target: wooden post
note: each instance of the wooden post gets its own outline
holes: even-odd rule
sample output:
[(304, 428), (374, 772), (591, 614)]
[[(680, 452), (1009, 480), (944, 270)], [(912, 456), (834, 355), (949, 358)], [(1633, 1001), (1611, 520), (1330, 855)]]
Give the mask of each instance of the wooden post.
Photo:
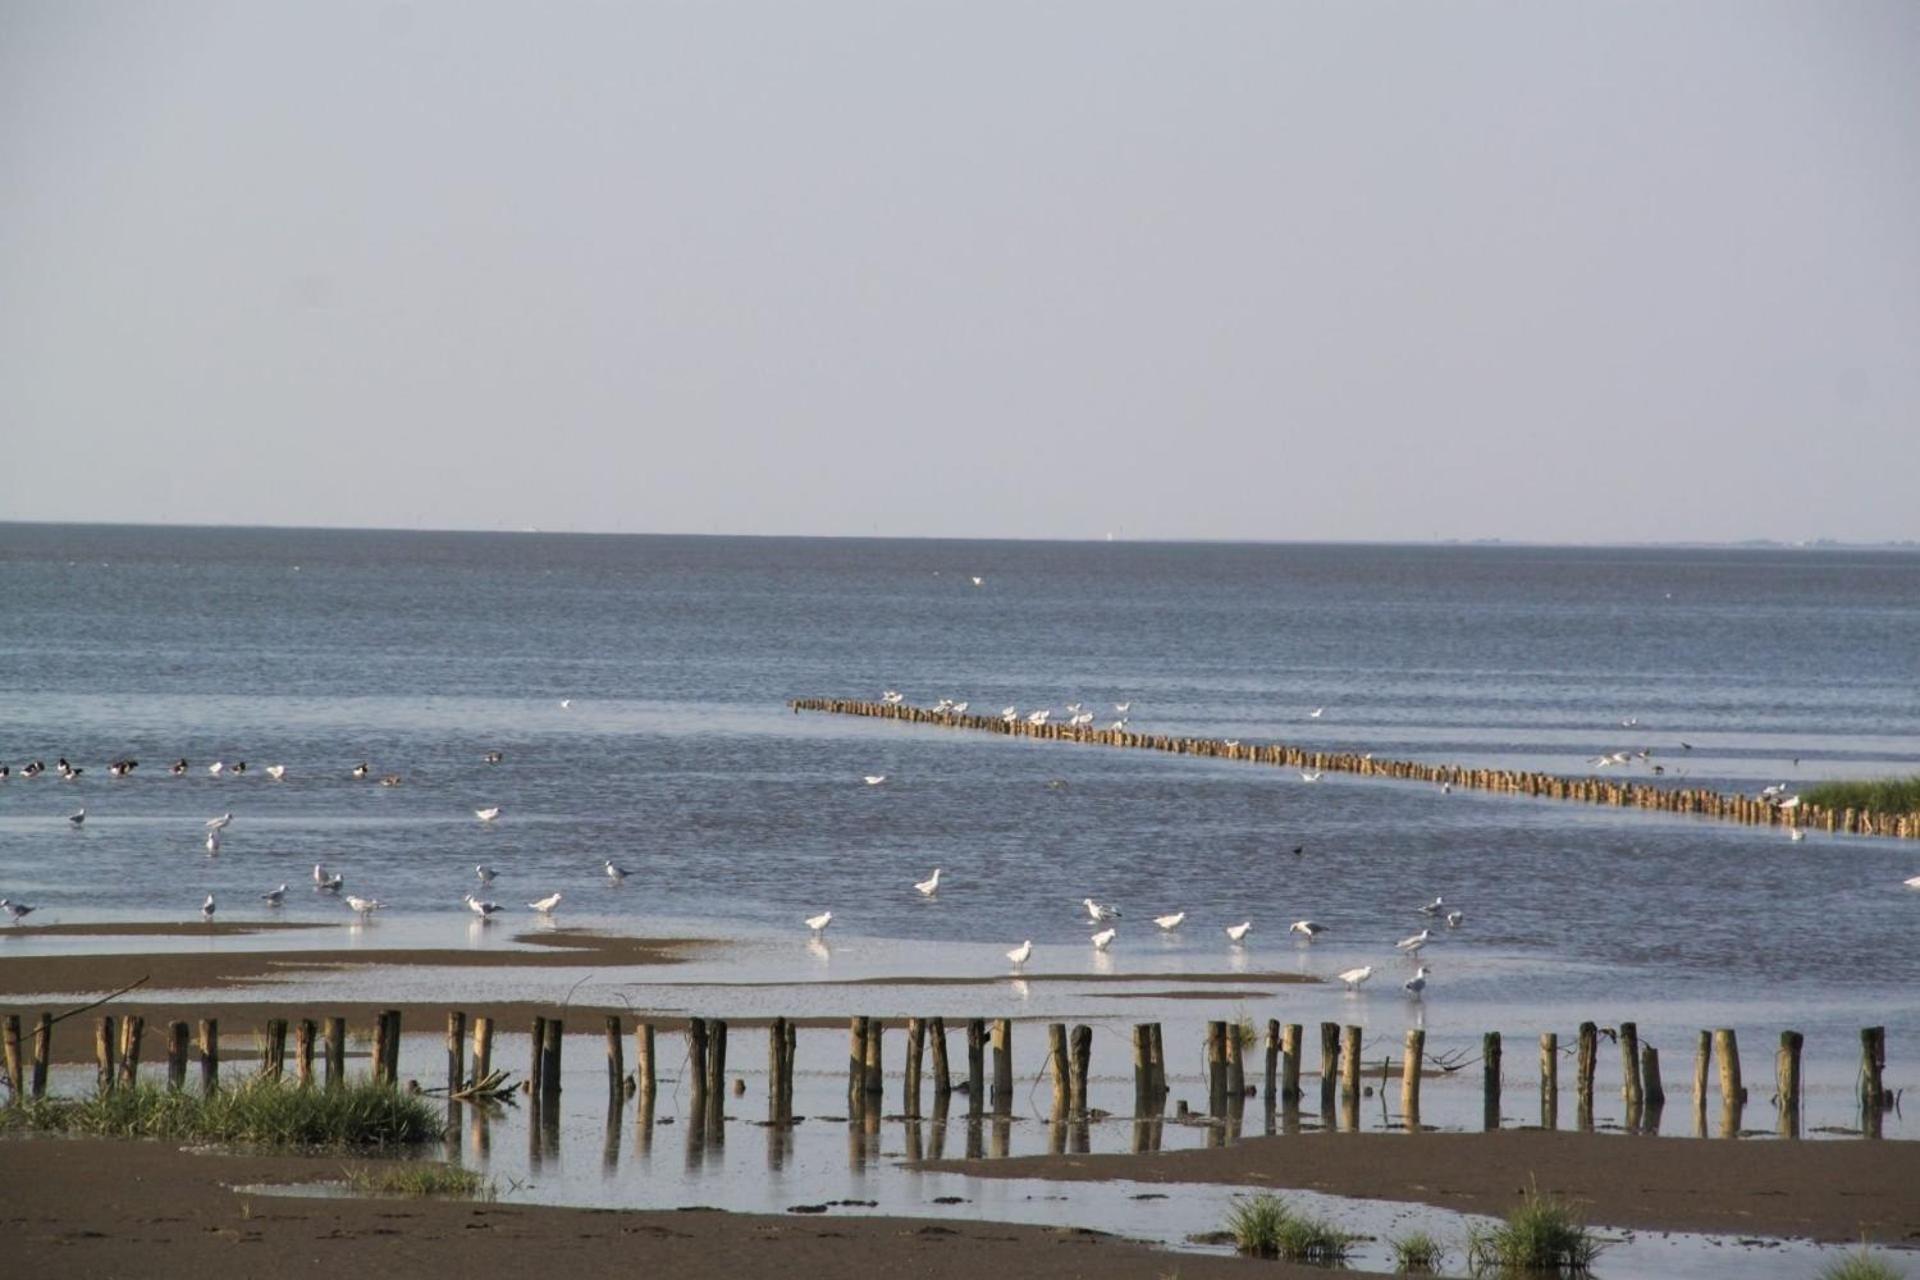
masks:
[(1090, 1069), (1092, 1030), (1087, 1024), (1079, 1024), (1073, 1028), (1071, 1040), (1072, 1066), (1070, 1108), (1074, 1116), (1084, 1119), (1088, 1110), (1088, 1080)]
[(1779, 1105), (1779, 1131), (1783, 1137), (1796, 1138), (1800, 1135), (1800, 1105), (1801, 1101), (1800, 1062), (1804, 1038), (1801, 1033), (1789, 1030), (1781, 1033), (1776, 1068)]
[(491, 1058), (494, 1029), (494, 1019), (483, 1015), (474, 1017), (472, 1029), (472, 1054), (473, 1064), (471, 1081), (476, 1084), (484, 1080), (492, 1073)]
[(924, 1023), (918, 1017), (909, 1017), (906, 1028), (907, 1042), (903, 1084), (903, 1115), (910, 1117), (919, 1117), (920, 1113), (922, 1067), (924, 1055), (925, 1031)]
[(1150, 1026), (1153, 1068), (1152, 1088), (1155, 1108), (1160, 1107), (1168, 1093), (1166, 1062), (1162, 1023), (1154, 1022)]
[(1714, 1031), (1715, 1051), (1718, 1057), (1722, 1103), (1721, 1135), (1727, 1138), (1737, 1138), (1740, 1126), (1740, 1115), (1746, 1096), (1742, 1076), (1735, 1030), (1731, 1028), (1721, 1028)]
[(1152, 1050), (1151, 1033), (1148, 1023), (1138, 1023), (1133, 1028), (1135, 1110), (1136, 1117), (1143, 1116), (1149, 1110), (1152, 1091)]
[(26, 1093), (22, 1052), (21, 1021), (17, 1014), (10, 1014), (5, 1017), (4, 1031), (0, 1033), (0, 1053), (4, 1058), (10, 1103), (17, 1106), (24, 1100)]
[(1340, 1054), (1343, 1095), (1358, 1098), (1361, 1087), (1362, 1027), (1353, 1025), (1344, 1027)]
[(286, 1019), (269, 1019), (266, 1029), (264, 1059), (261, 1070), (263, 1076), (276, 1081), (282, 1079), (284, 1074), (286, 1039), (288, 1023)]
[(402, 1038), (402, 1015), (399, 1009), (389, 1009), (387, 1013), (387, 1045), (385, 1063), (386, 1073), (385, 1082), (391, 1086), (398, 1084), (398, 1066), (401, 1052)]
[(1694, 1067), (1693, 1090), (1696, 1109), (1704, 1111), (1709, 1084), (1712, 1056), (1712, 1033), (1702, 1029), (1698, 1034)]
[(797, 1025), (790, 1021), (786, 1024), (784, 1034), (782, 1087), (781, 1102), (783, 1119), (791, 1120), (797, 1053)]
[(608, 1077), (608, 1087), (610, 1099), (624, 1098), (625, 1084), (624, 1045), (624, 1029), (619, 1015), (606, 1015), (605, 1020), (605, 1048)]
[(1281, 1040), (1282, 1069), (1281, 1074), (1281, 1098), (1286, 1105), (1297, 1105), (1302, 1093), (1300, 1083), (1303, 1029), (1301, 1024), (1288, 1023), (1283, 1026)]
[(464, 1011), (449, 1011), (447, 1018), (446, 1043), (447, 1067), (447, 1087), (450, 1092), (461, 1090), (466, 1081), (466, 1015)]
[(781, 1119), (780, 1111), (785, 1073), (785, 1060), (787, 1019), (777, 1016), (768, 1025), (768, 1081), (769, 1119), (776, 1122)]
[(30, 1096), (35, 1099), (44, 1097), (51, 1052), (52, 1016), (46, 1012), (38, 1016), (34, 1035), (30, 1087)]
[(936, 1111), (944, 1110), (943, 1099), (949, 1098), (951, 1091), (951, 1077), (947, 1050), (946, 1031), (943, 1017), (935, 1017), (930, 1020), (928, 1032), (930, 1040)]
[(377, 1013), (371, 1041), (371, 1076), (374, 1081), (383, 1083), (386, 1070), (385, 1063), (388, 1039), (387, 1037), (386, 1012)]
[(995, 1019), (992, 1025), (993, 1072), (993, 1107), (996, 1115), (1007, 1115), (1011, 1112), (1013, 1081), (1012, 1052), (1012, 1024), (1010, 1019)]
[(109, 1093), (114, 1089), (116, 1082), (116, 1042), (117, 1026), (116, 1019), (111, 1016), (103, 1016), (96, 1020), (96, 1040), (97, 1088), (100, 1093)]
[(1500, 1126), (1500, 1111), (1502, 1079), (1502, 1044), (1500, 1032), (1488, 1032), (1483, 1035), (1483, 1129), (1487, 1131), (1497, 1130)]
[(708, 1057), (709, 1079), (708, 1102), (713, 1112), (712, 1121), (715, 1128), (724, 1118), (724, 1101), (728, 1092), (726, 1080), (728, 1024), (724, 1019), (708, 1019)]
[(854, 1016), (849, 1019), (848, 1106), (850, 1116), (865, 1109), (865, 1065), (868, 1019), (864, 1016)]
[(635, 1071), (637, 1090), (643, 1107), (649, 1110), (657, 1089), (656, 1064), (656, 1035), (654, 1023), (641, 1023), (636, 1026), (636, 1067)]
[(1542, 1127), (1549, 1130), (1557, 1129), (1558, 1105), (1558, 1038), (1556, 1033), (1543, 1033), (1540, 1038), (1540, 1082)]
[(1263, 1095), (1270, 1107), (1278, 1100), (1279, 1088), (1279, 1062), (1282, 1035), (1281, 1026), (1277, 1019), (1269, 1019), (1266, 1027)]
[(121, 1021), (120, 1066), (120, 1076), (122, 1083), (128, 1087), (136, 1086), (144, 1033), (144, 1017), (136, 1015), (127, 1015)]
[(1878, 1026), (1861, 1029), (1860, 1097), (1862, 1105), (1869, 1113), (1877, 1117), (1884, 1108), (1885, 1027)]
[(1622, 1095), (1629, 1113), (1641, 1106), (1643, 1098), (1637, 1026), (1634, 1022), (1622, 1021), (1618, 1029), (1618, 1041), (1621, 1054), (1623, 1078)]
[(1067, 1034), (1066, 1026), (1062, 1023), (1053, 1023), (1048, 1025), (1048, 1065), (1053, 1088), (1052, 1097), (1052, 1110), (1056, 1117), (1062, 1115), (1068, 1107), (1071, 1089)]
[(560, 1018), (548, 1018), (545, 1027), (544, 1051), (542, 1055), (542, 1073), (540, 1084), (541, 1091), (550, 1102), (561, 1092), (562, 1058), (564, 1042), (564, 1020)]
[(1334, 1102), (1340, 1069), (1341, 1045), (1342, 1034), (1340, 1024), (1333, 1022), (1322, 1022), (1320, 1026), (1321, 1034), (1321, 1107), (1323, 1112), (1330, 1112)]
[(885, 1018), (869, 1016), (867, 1023), (867, 1036), (863, 1059), (863, 1091), (871, 1101), (873, 1110), (877, 1115), (883, 1108), (881, 1100), (884, 1090), (884, 1040)]
[(168, 1089), (176, 1090), (184, 1088), (189, 1053), (190, 1029), (185, 1021), (174, 1021), (169, 1025), (168, 1048)]
[(527, 1083), (530, 1094), (537, 1100), (544, 1087), (544, 1060), (546, 1048), (546, 1017), (536, 1015), (531, 1021), (529, 1061), (527, 1073)]
[(1209, 1115), (1218, 1117), (1225, 1115), (1227, 1086), (1227, 1065), (1226, 1060), (1227, 1026), (1225, 1022), (1216, 1020), (1207, 1023), (1206, 1058), (1209, 1095)]
[(968, 1115), (976, 1119), (983, 1114), (986, 1103), (987, 1082), (985, 1073), (986, 1025), (984, 1019), (972, 1018), (967, 1022), (968, 1102)]
[(303, 1087), (310, 1087), (313, 1082), (314, 1050), (317, 1028), (315, 1021), (309, 1018), (298, 1021), (295, 1031), (296, 1082)]
[(347, 1030), (345, 1018), (334, 1016), (324, 1018), (322, 1026), (325, 1058), (325, 1085), (330, 1088), (340, 1087), (344, 1083)]
[(1643, 1044), (1641, 1048), (1641, 1068), (1645, 1105), (1651, 1111), (1664, 1107), (1666, 1097), (1660, 1071), (1658, 1050), (1653, 1045)]
[(1237, 1109), (1243, 1104), (1245, 1091), (1244, 1076), (1244, 1046), (1240, 1021), (1225, 1023), (1224, 1045), (1226, 1053), (1226, 1092), (1230, 1105)]
[(1424, 1029), (1412, 1028), (1405, 1033), (1405, 1056), (1402, 1079), (1402, 1106), (1406, 1127), (1411, 1131), (1419, 1131), (1421, 1073), (1424, 1060)]
[(204, 1092), (210, 1094), (218, 1088), (219, 1058), (218, 1019), (200, 1019), (198, 1026), (198, 1032), (202, 1087)]

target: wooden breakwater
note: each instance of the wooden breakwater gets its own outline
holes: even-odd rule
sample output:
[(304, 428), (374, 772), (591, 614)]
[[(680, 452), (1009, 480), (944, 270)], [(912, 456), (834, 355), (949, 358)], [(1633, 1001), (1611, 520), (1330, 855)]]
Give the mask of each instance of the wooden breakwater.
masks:
[(1538, 798), (1658, 811), (1754, 825), (1920, 840), (1920, 812), (1880, 813), (1854, 808), (1839, 809), (1807, 804), (1785, 807), (1763, 798), (1639, 782), (1570, 777), (1534, 771), (1466, 768), (1462, 766), (1375, 758), (1371, 753), (1312, 751), (1279, 743), (1264, 744), (1135, 732), (1130, 730), (980, 715), (861, 700), (807, 698), (790, 701), (792, 710), (869, 717), (1044, 740), (1156, 751), (1312, 771), (1329, 771)]
[[(902, 1031), (899, 1111), (888, 1117), (885, 1105), (887, 1018), (849, 1017), (844, 1120), (870, 1133), (889, 1117), (917, 1124), (930, 1074), (934, 1122), (944, 1121), (954, 1093), (965, 1093), (967, 1120), (993, 1119), (999, 1152), (1017, 1102), (1012, 1019), (895, 1018)], [(1254, 1023), (1212, 1020), (1203, 1029), (1205, 1116), (1179, 1103), (1178, 1121), (1216, 1126), (1211, 1142), (1238, 1135), (1247, 1099), (1264, 1094), (1268, 1132), (1298, 1132), (1305, 1100), (1307, 1026), (1268, 1020), (1264, 1040), (1264, 1088), (1248, 1081), (1248, 1058), (1260, 1050)], [(1363, 1061), (1365, 1028), (1324, 1021), (1320, 1029), (1318, 1120), (1326, 1130), (1359, 1131), (1362, 1097), (1378, 1094), (1388, 1127), (1420, 1128), (1422, 1080), (1461, 1072), (1475, 1061), (1457, 1054), (1429, 1055), (1421, 1028), (1406, 1030), (1396, 1074), (1391, 1038), (1373, 1062)], [(1618, 1047), (1620, 1092), (1628, 1132), (1659, 1132), (1666, 1096), (1657, 1047), (1641, 1040), (1632, 1021), (1611, 1028), (1584, 1021), (1568, 1050), (1551, 1031), (1540, 1036), (1538, 1126), (1560, 1127), (1560, 1057), (1574, 1059), (1575, 1128), (1593, 1131), (1602, 1039)], [(408, 1079), (406, 1089), (474, 1103), (527, 1094), (543, 1134), (556, 1124), (565, 1023), (559, 1016), (532, 1018), (526, 1079), (516, 1088), (493, 1061), (494, 1020), (484, 1016), (471, 1019), (471, 1066), (467, 1057), (468, 1017), (452, 1010), (445, 1021), (445, 1085), (426, 1088)], [(332, 1016), (322, 1020), (274, 1018), (253, 1030), (258, 1075), (304, 1088), (339, 1088), (346, 1080), (347, 1021)], [(745, 1079), (727, 1077), (728, 1023), (720, 1018), (687, 1018), (676, 1077), (687, 1091), (684, 1113), (697, 1142), (721, 1141), (728, 1097), (745, 1094)], [(1076, 1151), (1085, 1151), (1087, 1122), (1109, 1117), (1090, 1102), (1094, 1029), (1055, 1022), (1046, 1025), (1047, 1063), (1034, 1085), (1051, 1080), (1051, 1122), (1059, 1135), (1071, 1123)], [(603, 1032), (610, 1115), (637, 1094), (641, 1123), (651, 1126), (663, 1062), (656, 1023), (607, 1015)], [(1708, 1106), (1717, 1073), (1720, 1137), (1739, 1137), (1749, 1093), (1733, 1028), (1699, 1031), (1692, 1070), (1692, 1132), (1709, 1136)], [(1131, 1027), (1132, 1116), (1137, 1126), (1162, 1122), (1169, 1098), (1168, 1058), (1160, 1022)], [(101, 1095), (138, 1085), (145, 1027), (139, 1015), (95, 1021), (96, 1089)], [(12, 1013), (0, 1020), (0, 1044), (11, 1106), (46, 1096), (50, 1015), (39, 1015), (29, 1064), (23, 1051), (23, 1017)], [(793, 1109), (799, 1026), (778, 1016), (767, 1025), (767, 1127), (789, 1129), (798, 1122)], [(1876, 1026), (1859, 1032), (1858, 1103), (1861, 1135), (1877, 1139), (1896, 1096), (1885, 1084), (1885, 1028)], [(1803, 1035), (1790, 1029), (1780, 1034), (1772, 1097), (1780, 1136), (1801, 1136)], [(399, 1089), (401, 1014), (388, 1009), (359, 1037), (369, 1043), (370, 1081)], [(1500, 1032), (1483, 1035), (1480, 1056), (1484, 1130), (1502, 1128), (1503, 1052)], [(186, 1089), (194, 1039), (190, 1023), (177, 1021), (165, 1036), (166, 1088)], [(208, 1095), (220, 1089), (220, 1023), (209, 1017), (198, 1022), (199, 1089)], [(948, 1048), (949, 1026), (966, 1044), (963, 1072)], [(1136, 1128), (1136, 1149), (1158, 1149), (1158, 1130)], [(1398, 1078), (1399, 1120), (1385, 1116), (1389, 1087)], [(631, 1073), (625, 1064), (628, 1035), (636, 1052)]]

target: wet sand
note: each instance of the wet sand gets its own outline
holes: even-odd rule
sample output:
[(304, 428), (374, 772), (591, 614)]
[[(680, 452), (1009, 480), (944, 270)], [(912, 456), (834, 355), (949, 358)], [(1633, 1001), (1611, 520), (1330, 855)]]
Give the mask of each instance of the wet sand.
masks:
[(1136, 1155), (1041, 1156), (929, 1163), (926, 1168), (990, 1177), (1214, 1183), (1421, 1203), (1468, 1213), (1503, 1215), (1531, 1185), (1579, 1205), (1596, 1226), (1809, 1238), (1821, 1242), (1873, 1241), (1920, 1247), (1920, 1142), (1719, 1140), (1511, 1130), (1492, 1133), (1350, 1134), (1313, 1133), (1246, 1140), (1232, 1147)]
[(12, 926), (0, 932), (0, 946), (10, 939), (27, 939), (50, 937), (231, 937), (273, 932), (338, 928), (321, 922), (170, 922), (149, 921), (145, 922), (107, 922)]
[(1304, 1280), (1325, 1275), (1324, 1269), (1167, 1252), (1086, 1231), (947, 1221), (826, 1216), (733, 1215), (713, 1210), (611, 1211), (460, 1201), (315, 1199), (233, 1192), (232, 1185), (336, 1179), (349, 1159), (186, 1154), (162, 1143), (34, 1138), (0, 1140), (0, 1221), (9, 1269), (20, 1275), (57, 1275), (66, 1280), (137, 1276), (165, 1280), (264, 1275), (335, 1279), (355, 1275), (560, 1275), (588, 1280), (651, 1274), (700, 1280), (809, 1275), (910, 1276), (957, 1280), (987, 1275), (1055, 1280), (1149, 1280), (1234, 1277)]

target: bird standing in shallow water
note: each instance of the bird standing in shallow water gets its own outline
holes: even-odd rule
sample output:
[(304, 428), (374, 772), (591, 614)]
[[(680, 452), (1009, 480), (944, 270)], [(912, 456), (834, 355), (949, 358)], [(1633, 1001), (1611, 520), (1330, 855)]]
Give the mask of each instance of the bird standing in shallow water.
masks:
[(1153, 921), (1162, 931), (1171, 931), (1178, 928), (1184, 921), (1187, 915), (1185, 911), (1154, 917)]
[(1343, 982), (1349, 992), (1355, 991), (1362, 985), (1370, 979), (1374, 971), (1373, 967), (1369, 965), (1355, 968), (1344, 971), (1336, 975), (1337, 980)]
[(1299, 933), (1304, 935), (1310, 943), (1322, 933), (1326, 932), (1326, 926), (1311, 920), (1301, 920), (1293, 923), (1289, 926), (1289, 933)]
[(1033, 949), (1032, 939), (1027, 939), (1019, 946), (1007, 952), (1006, 956), (1016, 968), (1024, 965), (1031, 956)]
[(1427, 980), (1431, 970), (1426, 966), (1421, 964), (1413, 977), (1403, 984), (1403, 988), (1411, 998), (1418, 999), (1422, 998), (1427, 985)]
[(218, 908), (213, 894), (209, 892), (201, 908), (203, 921), (211, 923)]
[(831, 924), (834, 915), (830, 910), (808, 918), (804, 922), (813, 934), (818, 935), (824, 932)]
[(1230, 940), (1236, 944), (1241, 944), (1252, 928), (1252, 921), (1245, 921), (1240, 924), (1226, 927), (1224, 931)]
[(924, 897), (933, 897), (938, 889), (941, 876), (941, 868), (935, 868), (931, 876), (926, 880), (915, 882), (914, 887), (919, 894)]
[(1090, 941), (1096, 951), (1105, 952), (1117, 935), (1117, 929), (1110, 927), (1091, 936)]

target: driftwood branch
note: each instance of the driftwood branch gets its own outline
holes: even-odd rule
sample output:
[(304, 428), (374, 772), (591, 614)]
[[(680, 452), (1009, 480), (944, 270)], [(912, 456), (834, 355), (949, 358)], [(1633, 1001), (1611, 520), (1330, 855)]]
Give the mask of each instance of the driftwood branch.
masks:
[(129, 985), (92, 1002), (67, 1011), (50, 1019), (49, 1026), (89, 1011), (124, 995), (147, 983), (152, 975), (146, 975)]

